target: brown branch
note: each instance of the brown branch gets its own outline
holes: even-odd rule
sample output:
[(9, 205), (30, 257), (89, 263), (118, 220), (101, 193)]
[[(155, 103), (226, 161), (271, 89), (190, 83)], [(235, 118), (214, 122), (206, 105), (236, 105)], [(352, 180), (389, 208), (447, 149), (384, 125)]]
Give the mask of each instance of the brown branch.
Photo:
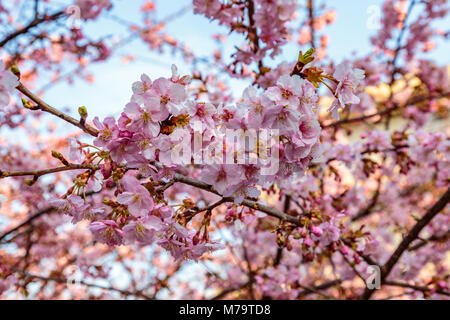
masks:
[[(444, 209), (447, 204), (450, 200), (450, 186), (446, 191), (441, 197), (426, 213), (414, 226), (407, 234), (403, 239), (394, 252), (382, 268), (380, 279), (382, 284), (383, 284), (394, 267), (401, 257), (404, 251), (407, 250), (412, 241), (414, 241), (422, 230), (440, 211)], [(369, 299), (375, 291), (367, 288), (366, 288), (361, 298), (364, 299)]]
[(439, 235), (435, 235), (431, 236), (428, 238), (423, 240), (419, 243), (410, 247), (408, 250), (409, 251), (415, 251), (419, 249), (427, 244), (431, 242), (439, 242), (445, 240), (450, 237), (450, 230), (449, 230), (443, 234)]
[(210, 299), (213, 300), (218, 300), (224, 298), (226, 295), (235, 291), (238, 291), (245, 288), (250, 285), (250, 281), (249, 281), (235, 288), (229, 288), (224, 290), (215, 296)]
[[(299, 224), (299, 218), (290, 215), (273, 208), (257, 202), (253, 200), (245, 198), (241, 204), (245, 206), (265, 213), (269, 215), (280, 219), (284, 221), (290, 222), (295, 224)], [(182, 183), (193, 186), (200, 189), (213, 193), (222, 197), (222, 195), (214, 189), (214, 187), (208, 184), (185, 176), (178, 174), (176, 174), (173, 181)], [(226, 202), (234, 202), (234, 197), (225, 197)]]
[(351, 221), (356, 221), (370, 214), (372, 209), (374, 208), (377, 203), (378, 198), (380, 194), (380, 186), (381, 182), (379, 180), (378, 186), (373, 197), (372, 198), (368, 206), (363, 210), (359, 212), (354, 216), (352, 217)]
[[(117, 288), (104, 286), (96, 284), (86, 282), (82, 280), (76, 283), (88, 287), (104, 289), (105, 290), (118, 292), (124, 295), (140, 297), (149, 300), (153, 300), (154, 298), (146, 295), (141, 292), (137, 291), (133, 292)], [(29, 273), (22, 270), (17, 270), (19, 269), (14, 268), (16, 272), (21, 274), (26, 277), (33, 278), (41, 280), (45, 282), (50, 281), (67, 284), (70, 282), (66, 279), (54, 277), (47, 277)]]
[(372, 265), (377, 265), (379, 264), (370, 257), (354, 249), (352, 245), (352, 242), (347, 239), (343, 237), (341, 237), (340, 240), (350, 248), (364, 260), (367, 264)]
[(93, 136), (98, 136), (98, 130), (91, 126), (87, 124), (83, 124), (79, 121), (64, 113), (52, 107), (45, 102), (40, 98), (27, 89), (22, 83), (18, 83), (20, 84), (15, 88), (18, 90), (37, 104), (37, 109), (46, 112), (50, 113), (66, 121), (79, 128), (85, 132)]
[(39, 177), (48, 174), (66, 171), (73, 170), (88, 169), (92, 170), (96, 170), (100, 169), (100, 165), (84, 164), (75, 164), (69, 163), (68, 165), (59, 167), (40, 170), (28, 171), (0, 171), (0, 179), (8, 177), (29, 176)]
[(313, 293), (315, 293), (320, 290), (324, 290), (334, 286), (342, 283), (342, 280), (338, 279), (336, 280), (332, 280), (316, 286), (303, 286), (304, 291), (299, 292), (297, 297), (301, 297), (301, 296)]
[(315, 49), (315, 40), (314, 21), (314, 5), (313, 0), (308, 0), (307, 3), (308, 15), (309, 19), (309, 23), (310, 29), (311, 39), (310, 44), (311, 42), (311, 47)]
[[(253, 16), (255, 11), (254, 4), (254, 0), (247, 0), (246, 4), (248, 12), (249, 24), (249, 31), (248, 35), (249, 39), (253, 45), (253, 53), (257, 53), (258, 52), (260, 48), (259, 43), (259, 38), (256, 27), (254, 27), (255, 23), (254, 18)], [(260, 73), (263, 73), (263, 70), (264, 66), (262, 60), (258, 60), (258, 66)]]
[(385, 283), (384, 284), (388, 286), (394, 286), (398, 287), (409, 288), (413, 289), (417, 291), (428, 292), (428, 293), (432, 291), (436, 292), (436, 293), (448, 296), (450, 296), (450, 292), (443, 290), (439, 289), (435, 289), (424, 286), (413, 285), (406, 283), (394, 281), (385, 281)]
[[(375, 113), (367, 115), (351, 118), (336, 121), (326, 125), (322, 125), (322, 129), (327, 129), (336, 127), (341, 125), (346, 124), (363, 121), (378, 116), (382, 116), (391, 113), (401, 107), (395, 103), (393, 106), (388, 108), (384, 110), (378, 111)], [(438, 95), (423, 96), (414, 98), (404, 104), (404, 106), (421, 102), (428, 100), (447, 97), (450, 96), (450, 92), (446, 92)]]
[(253, 287), (253, 283), (255, 282), (255, 275), (253, 270), (252, 269), (250, 260), (248, 256), (248, 253), (246, 243), (243, 244), (243, 248), (244, 258), (247, 266), (248, 278), (249, 276), (248, 286), (249, 294), (252, 300), (255, 300), (255, 295)]
[(49, 21), (57, 19), (63, 16), (66, 13), (63, 11), (59, 11), (49, 16), (45, 15), (43, 17), (37, 18), (36, 17), (26, 26), (20, 29), (19, 29), (8, 35), (2, 40), (0, 42), (0, 48), (7, 44), (10, 41), (21, 35), (26, 33), (33, 28), (45, 22), (49, 22)]
[[(391, 86), (393, 84), (395, 75), (397, 71), (396, 64), (399, 54), (399, 53), (402, 48), (401, 44), (404, 34), (406, 30), (407, 22), (407, 20), (411, 13), (413, 8), (416, 3), (416, 0), (413, 0), (410, 4), (409, 6), (403, 22), (402, 28), (397, 39), (396, 44), (396, 48), (394, 52), (394, 56), (391, 62), (392, 70), (391, 78), (390, 82)], [(392, 92), (391, 90), (391, 94), (392, 96)]]
[[(274, 261), (274, 265), (275, 267), (279, 265), (281, 261), (283, 253), (283, 247), (278, 247), (277, 250), (276, 256)], [(283, 210), (284, 212), (288, 212), (291, 202), (291, 197), (290, 195), (286, 195), (285, 198), (284, 206)]]
[[(45, 208), (35, 213), (28, 218), (24, 221), (15, 227), (11, 229), (0, 235), (0, 241), (2, 240), (10, 234), (15, 232), (17, 231), (23, 227), (31, 223), (36, 219), (45, 214), (51, 213), (51, 212), (57, 208), (51, 206), (46, 208)], [(90, 191), (85, 193), (85, 197), (90, 196), (98, 192)]]

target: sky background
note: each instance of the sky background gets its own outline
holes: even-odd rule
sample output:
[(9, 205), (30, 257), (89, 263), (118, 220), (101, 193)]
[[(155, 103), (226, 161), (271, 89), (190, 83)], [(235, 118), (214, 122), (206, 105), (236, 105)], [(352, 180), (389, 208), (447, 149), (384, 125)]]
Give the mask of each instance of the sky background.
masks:
[[(85, 105), (88, 109), (90, 115), (97, 115), (101, 118), (106, 116), (119, 114), (131, 96), (131, 84), (139, 79), (141, 73), (146, 73), (153, 79), (163, 76), (170, 76), (170, 64), (175, 63), (182, 74), (190, 73), (190, 69), (179, 57), (175, 57), (169, 52), (162, 55), (150, 51), (147, 45), (137, 39), (115, 52), (114, 57), (106, 62), (89, 66), (89, 70), (93, 73), (95, 81), (94, 85), (78, 79), (71, 85), (60, 82), (47, 91), (44, 95), (45, 100), (54, 106), (67, 107), (75, 114), (78, 106)], [(328, 55), (338, 62), (356, 55), (361, 56), (371, 52), (370, 38), (376, 31), (368, 27), (371, 6), (380, 7), (383, 1), (371, 0), (331, 0), (327, 1), (314, 1), (319, 5), (324, 2), (337, 12), (337, 20), (320, 32), (329, 35)], [(188, 45), (197, 55), (206, 56), (214, 50), (217, 46), (211, 35), (215, 33), (226, 34), (226, 29), (200, 15), (196, 15), (190, 10), (167, 25), (167, 32)], [(119, 16), (125, 20), (140, 24), (141, 20), (139, 9), (144, 0), (113, 0), (114, 8), (109, 12), (108, 16), (87, 24), (88, 33), (94, 35), (109, 35), (121, 38), (127, 35), (126, 28), (115, 21), (112, 17)], [(156, 0), (156, 18), (161, 19), (191, 4), (191, 0)], [(438, 40), (437, 49), (427, 55), (441, 64), (449, 64), (450, 43)], [(296, 59), (299, 49), (308, 49), (307, 47), (301, 48), (295, 44), (288, 46), (277, 59), (291, 61)], [(239, 35), (231, 35), (224, 45), (226, 54), (231, 53), (235, 45), (240, 45), (245, 40)], [(241, 81), (233, 81), (230, 84), (236, 96), (249, 84)], [(124, 64), (121, 57), (130, 54), (137, 56), (137, 61)], [(450, 25), (450, 18), (448, 17), (437, 24), (439, 28), (447, 30)], [(307, 1), (299, 0), (299, 14), (305, 11), (304, 5)], [(298, 38), (298, 33), (293, 36)]]

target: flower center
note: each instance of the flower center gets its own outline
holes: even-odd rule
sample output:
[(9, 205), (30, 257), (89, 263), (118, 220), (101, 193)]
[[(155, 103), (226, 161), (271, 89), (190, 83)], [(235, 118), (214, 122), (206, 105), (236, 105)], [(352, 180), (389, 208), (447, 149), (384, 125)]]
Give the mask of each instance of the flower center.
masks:
[(100, 137), (100, 139), (104, 141), (108, 141), (111, 138), (112, 134), (111, 130), (109, 129), (105, 129), (102, 133)]
[(284, 99), (288, 99), (292, 94), (291, 92), (285, 89), (281, 89), (281, 94)]
[(169, 101), (170, 101), (170, 98), (167, 96), (165, 95), (161, 97), (160, 102), (160, 103), (165, 104)]
[(147, 123), (151, 121), (152, 119), (151, 114), (149, 112), (145, 111), (142, 114), (142, 121), (143, 119), (144, 123)]

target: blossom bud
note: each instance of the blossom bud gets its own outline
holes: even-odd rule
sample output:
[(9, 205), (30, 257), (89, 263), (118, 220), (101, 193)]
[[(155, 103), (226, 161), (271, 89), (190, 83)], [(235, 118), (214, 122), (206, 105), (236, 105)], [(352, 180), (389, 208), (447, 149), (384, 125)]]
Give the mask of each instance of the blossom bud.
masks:
[(340, 249), (340, 251), (343, 255), (347, 255), (349, 251), (349, 248), (348, 247), (344, 245), (344, 247), (343, 245)]
[(318, 237), (321, 237), (323, 233), (323, 231), (320, 227), (316, 226), (312, 225), (314, 226), (311, 226), (311, 230), (312, 234), (313, 234)]
[(31, 110), (35, 110), (39, 108), (32, 106), (30, 102), (27, 99), (23, 98), (21, 100), (24, 107)]
[(445, 281), (441, 280), (437, 282), (437, 285), (442, 289), (447, 289), (448, 287)]
[(105, 182), (106, 188), (110, 188), (108, 189), (115, 187), (116, 183), (112, 180), (108, 179), (110, 180), (106, 180), (106, 184)]
[(306, 238), (303, 243), (306, 247), (311, 247), (314, 243), (312, 239), (310, 238)]
[(56, 151), (52, 150), (51, 152), (52, 156), (53, 157), (59, 160), (65, 165), (69, 165), (68, 161), (66, 160), (62, 154)]
[(84, 125), (88, 115), (87, 110), (85, 106), (82, 106), (78, 108), (78, 112), (80, 116), (80, 122), (83, 126)]
[(300, 234), (301, 239), (302, 238), (305, 238), (307, 236), (307, 232), (305, 228), (303, 228)]
[(199, 243), (199, 233), (197, 232), (194, 236), (192, 240), (193, 244), (196, 245)]
[(24, 181), (25, 184), (29, 186), (32, 186), (36, 181), (32, 179), (28, 179)]
[(10, 71), (11, 69), (11, 72), (19, 78), (20, 78), (20, 71), (16, 65), (12, 65), (14, 66), (11, 66)]
[(112, 171), (111, 164), (110, 162), (106, 162), (101, 166), (101, 170), (100, 170), (104, 178), (104, 179), (108, 179), (111, 175)]

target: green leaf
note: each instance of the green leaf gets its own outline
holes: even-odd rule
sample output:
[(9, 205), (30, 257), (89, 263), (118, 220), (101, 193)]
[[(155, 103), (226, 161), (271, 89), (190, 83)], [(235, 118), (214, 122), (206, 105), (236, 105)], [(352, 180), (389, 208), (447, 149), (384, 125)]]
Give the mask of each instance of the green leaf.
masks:
[(313, 54), (315, 51), (315, 49), (314, 48), (310, 48), (304, 55), (301, 50), (299, 53), (298, 62), (299, 62), (304, 65), (308, 64), (309, 63), (314, 60)]

